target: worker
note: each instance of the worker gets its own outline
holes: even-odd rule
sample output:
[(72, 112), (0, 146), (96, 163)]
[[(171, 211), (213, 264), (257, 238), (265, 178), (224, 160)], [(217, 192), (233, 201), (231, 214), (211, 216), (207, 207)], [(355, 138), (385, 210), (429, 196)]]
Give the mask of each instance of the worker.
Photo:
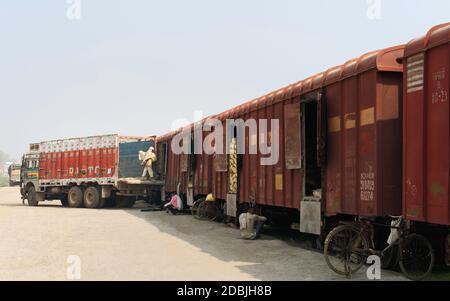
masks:
[(139, 154), (139, 158), (142, 162), (142, 164), (144, 167), (142, 178), (147, 178), (147, 174), (150, 179), (154, 178), (154, 174), (153, 170), (152, 165), (157, 159), (156, 155), (154, 152), (154, 147), (150, 147), (148, 151), (146, 152), (141, 151)]
[(165, 208), (167, 213), (171, 213), (174, 215), (176, 215), (178, 211), (184, 210), (183, 209), (183, 202), (181, 198), (176, 194), (174, 194), (171, 199), (171, 201), (164, 205), (164, 209)]
[(267, 221), (267, 217), (257, 215), (254, 207), (250, 207), (246, 213), (242, 213), (239, 217), (241, 236), (245, 239), (249, 240), (253, 240), (258, 238), (265, 222)]

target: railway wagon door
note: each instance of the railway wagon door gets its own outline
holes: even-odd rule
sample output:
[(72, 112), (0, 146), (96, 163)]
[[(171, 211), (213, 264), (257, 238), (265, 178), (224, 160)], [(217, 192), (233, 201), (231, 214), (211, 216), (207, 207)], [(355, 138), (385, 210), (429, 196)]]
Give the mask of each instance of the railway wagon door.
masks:
[(321, 235), (322, 203), (322, 168), (325, 164), (326, 156), (326, 102), (323, 91), (310, 94), (301, 99), (301, 122), (302, 148), (303, 188), (303, 196), (301, 204), (300, 231), (306, 233)]
[[(184, 182), (186, 183), (186, 191), (185, 189), (186, 197), (186, 201), (188, 206), (193, 206), (194, 202), (194, 184), (195, 166), (196, 158), (194, 152), (194, 135), (191, 134), (191, 139), (189, 142), (189, 150), (188, 154), (182, 154), (182, 166), (181, 171), (184, 178)], [(177, 192), (180, 195), (185, 192), (178, 191), (182, 188), (180, 187)]]

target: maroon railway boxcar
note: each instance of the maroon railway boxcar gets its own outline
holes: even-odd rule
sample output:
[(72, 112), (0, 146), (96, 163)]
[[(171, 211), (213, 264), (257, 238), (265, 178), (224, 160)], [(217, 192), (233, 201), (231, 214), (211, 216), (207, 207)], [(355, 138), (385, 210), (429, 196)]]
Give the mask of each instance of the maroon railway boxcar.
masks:
[[(218, 154), (176, 155), (171, 151), (170, 145), (175, 135), (183, 131), (194, 134), (196, 126), (202, 126), (207, 119), (177, 132), (158, 138), (158, 150), (167, 152), (166, 191), (181, 193), (191, 205), (194, 200), (212, 192), (217, 199), (226, 205), (227, 215), (236, 217), (240, 210), (253, 203), (270, 220), (278, 220), (287, 223), (300, 222), (300, 232), (322, 235), (343, 220), (380, 221), (386, 224), (393, 219), (384, 217), (403, 215), (408, 221), (424, 223), (424, 229), (431, 225), (442, 226), (439, 235), (447, 236), (450, 223), (449, 188), (449, 136), (450, 130), (448, 92), (449, 49), (450, 23), (434, 27), (425, 37), (412, 41), (408, 44), (371, 52), (333, 68), (212, 117), (224, 126), (223, 141), (226, 149), (231, 151), (225, 155)], [(274, 154), (264, 154), (259, 147), (279, 145), (277, 160), (272, 164), (261, 164), (262, 160)], [(245, 124), (241, 129), (227, 127), (230, 120), (240, 120)], [(449, 237), (444, 247), (450, 260)], [(387, 231), (382, 231), (381, 243), (385, 245)], [(249, 131), (253, 120), (257, 131)], [(263, 120), (268, 121), (264, 127), (259, 123)], [(278, 121), (278, 126), (272, 125), (271, 120)], [(203, 138), (210, 133), (203, 131)], [(256, 145), (257, 153), (251, 152)], [(238, 148), (244, 152), (235, 153)]]
[[(396, 61), (403, 56), (404, 46), (399, 46), (369, 53), (347, 63), (254, 100), (215, 116), (226, 127), (226, 120), (257, 120), (257, 134), (250, 135), (249, 128), (245, 129), (245, 143), (244, 154), (237, 155), (237, 164), (230, 165), (230, 155), (175, 155), (170, 146), (172, 139), (179, 131), (158, 138), (158, 153), (163, 148), (167, 150), (166, 192), (177, 192), (185, 196), (189, 205), (197, 198), (211, 192), (218, 200), (227, 201), (229, 208), (236, 208), (253, 200), (266, 215), (281, 215), (284, 222), (300, 222), (304, 232), (321, 234), (322, 211), (331, 216), (340, 214), (372, 216), (401, 215), (401, 158), (402, 152), (401, 135), (402, 65)], [(251, 154), (250, 147), (263, 143), (272, 144), (274, 135), (279, 136), (279, 158), (273, 165), (261, 165), (261, 158), (268, 157), (259, 152)], [(279, 120), (279, 131), (275, 133), (269, 121), (266, 129), (260, 128), (259, 120)], [(302, 203), (310, 208), (307, 215), (315, 220), (301, 219), (299, 213)], [(237, 191), (231, 191), (230, 178), (237, 177)], [(237, 132), (227, 129), (223, 138), (226, 145), (226, 133), (236, 139)], [(185, 131), (193, 133), (195, 125), (190, 125)], [(314, 192), (319, 192), (319, 198), (313, 198)], [(237, 212), (228, 211), (229, 215), (236, 216)]]
[(329, 154), (326, 167), (326, 186), (325, 191), (327, 215), (342, 214), (361, 216), (401, 215), (401, 192), (402, 120), (401, 112), (402, 96), (402, 66), (395, 61), (403, 55), (404, 47), (399, 46), (367, 54), (340, 67), (327, 71), (323, 79), (328, 107), (328, 134), (327, 153)]
[(405, 218), (415, 222), (416, 231), (422, 233), (430, 239), (439, 258), (444, 257), (450, 267), (450, 193), (449, 189), (450, 151), (449, 139), (450, 131), (449, 89), (450, 51), (450, 22), (433, 28), (423, 37), (414, 40), (407, 44), (403, 62), (404, 66), (404, 115), (403, 138), (404, 144), (403, 167), (403, 210)]
[(449, 139), (450, 131), (449, 88), (450, 23), (432, 28), (426, 36), (412, 41), (407, 45), (404, 63), (405, 68), (404, 87), (405, 100), (404, 105), (404, 209), (405, 217), (411, 220), (450, 226), (449, 185), (450, 154)]
[[(165, 181), (164, 191), (163, 193), (166, 197), (173, 193), (177, 193), (186, 201), (188, 206), (192, 206), (194, 201), (199, 198), (203, 197), (214, 191), (214, 178), (217, 178), (213, 174), (213, 159), (214, 155), (203, 152), (196, 154), (192, 148), (194, 144), (193, 140), (195, 136), (194, 131), (195, 127), (193, 124), (186, 127), (157, 138), (157, 149), (158, 157), (163, 159), (159, 161), (158, 171), (162, 176)], [(172, 147), (176, 136), (190, 135), (189, 140), (189, 152), (180, 154), (176, 153)], [(208, 133), (203, 131), (203, 142)], [(203, 125), (204, 120), (196, 124)], [(196, 131), (202, 130), (200, 126)], [(178, 141), (181, 148), (182, 142)]]
[[(259, 128), (257, 136), (251, 137), (245, 132), (245, 154), (240, 155), (237, 173), (238, 181), (237, 201), (244, 204), (254, 198), (255, 202), (267, 214), (284, 211), (301, 223), (301, 229), (306, 232), (321, 234), (322, 210), (328, 215), (344, 214), (356, 216), (401, 215), (401, 162), (402, 150), (401, 137), (402, 65), (396, 61), (403, 55), (404, 47), (399, 46), (369, 53), (347, 63), (225, 112), (216, 117), (223, 122), (228, 119), (259, 120), (279, 120), (279, 161), (273, 165), (260, 165), (261, 153), (249, 154), (249, 147), (253, 144), (270, 141), (274, 134), (269, 126), (266, 132)], [(215, 191), (220, 191), (219, 199), (225, 199), (229, 181), (224, 180), (216, 184)], [(298, 213), (302, 204), (309, 207), (307, 216), (314, 216), (316, 220), (300, 219)], [(319, 192), (319, 198), (314, 204), (314, 192)], [(215, 170), (216, 174), (224, 171)]]

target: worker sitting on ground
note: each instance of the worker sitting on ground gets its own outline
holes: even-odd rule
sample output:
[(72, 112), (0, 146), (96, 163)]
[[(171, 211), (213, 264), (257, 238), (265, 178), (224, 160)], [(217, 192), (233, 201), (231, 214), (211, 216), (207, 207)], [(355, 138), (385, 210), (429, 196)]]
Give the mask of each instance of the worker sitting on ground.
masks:
[(239, 217), (241, 236), (245, 239), (249, 240), (253, 240), (259, 238), (259, 236), (264, 224), (267, 220), (267, 218), (263, 216), (259, 216), (256, 214), (255, 208), (252, 207), (248, 209), (247, 213), (242, 213)]
[(166, 212), (169, 213), (169, 212), (176, 216), (177, 212), (183, 210), (183, 203), (181, 198), (176, 194), (174, 194), (171, 199), (171, 201), (166, 204), (165, 203)]
[(146, 152), (140, 151), (139, 154), (139, 158), (142, 162), (142, 164), (144, 167), (143, 176), (141, 177), (145, 179), (148, 174), (149, 179), (150, 179), (154, 178), (154, 174), (153, 170), (152, 165), (157, 159), (156, 155), (154, 152), (154, 147), (150, 147), (148, 151)]

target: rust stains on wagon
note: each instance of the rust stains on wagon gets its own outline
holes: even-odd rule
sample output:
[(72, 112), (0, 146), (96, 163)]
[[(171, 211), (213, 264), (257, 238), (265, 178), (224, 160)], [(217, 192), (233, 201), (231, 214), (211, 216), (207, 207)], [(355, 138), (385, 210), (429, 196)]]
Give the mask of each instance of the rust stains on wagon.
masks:
[(343, 214), (366, 216), (376, 216), (399, 215), (401, 210), (401, 192), (399, 188), (401, 180), (401, 156), (402, 152), (401, 143), (401, 116), (400, 111), (402, 96), (401, 90), (402, 78), (402, 66), (397, 61), (403, 54), (405, 46), (398, 46), (379, 51), (371, 52), (348, 62), (343, 65), (329, 69), (326, 73), (325, 84), (328, 114), (328, 157), (326, 173), (326, 211), (328, 215)]

